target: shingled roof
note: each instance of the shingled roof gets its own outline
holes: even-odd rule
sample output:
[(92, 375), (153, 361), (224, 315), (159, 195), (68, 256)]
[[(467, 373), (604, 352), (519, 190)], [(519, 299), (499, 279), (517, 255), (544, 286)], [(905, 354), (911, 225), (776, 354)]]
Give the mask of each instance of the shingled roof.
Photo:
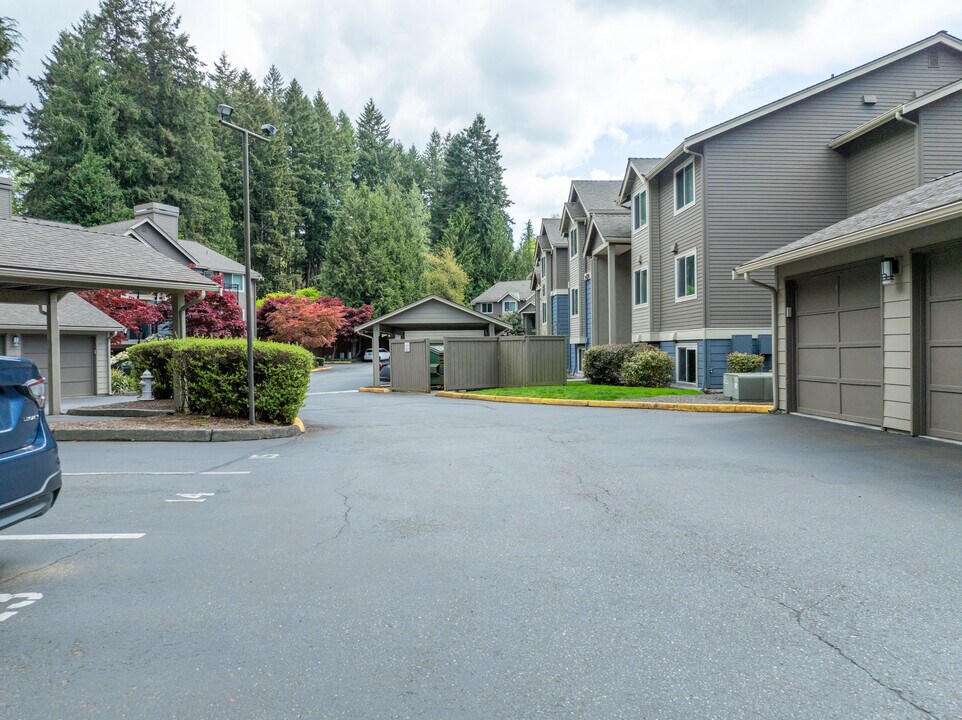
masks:
[(552, 246), (565, 245), (566, 241), (561, 234), (560, 229), (560, 218), (555, 217), (553, 218), (543, 218), (541, 221), (542, 227), (549, 242)]
[(0, 219), (0, 284), (56, 288), (113, 287), (159, 291), (188, 290), (218, 290), (217, 285), (202, 275), (159, 253), (140, 241), (132, 237), (39, 220), (12, 217)]
[(905, 231), (962, 215), (962, 170), (932, 181), (754, 259), (735, 269), (739, 274), (771, 267), (842, 246), (854, 245), (891, 234)]
[(510, 294), (520, 301), (525, 301), (533, 295), (530, 286), (529, 279), (515, 281), (505, 281), (496, 283), (481, 294), (471, 301), (472, 305), (479, 303), (496, 303), (509, 294)]
[(617, 204), (621, 181), (615, 180), (596, 181), (584, 180), (574, 180), (571, 185), (585, 210), (589, 213), (598, 212), (627, 213), (628, 210)]
[[(84, 330), (95, 331), (123, 331), (123, 326), (91, 304), (73, 293), (69, 293), (58, 302), (59, 323), (61, 330), (70, 331)], [(47, 319), (36, 304), (16, 303), (0, 303), (0, 328), (17, 329), (28, 329), (35, 328), (46, 331)]]

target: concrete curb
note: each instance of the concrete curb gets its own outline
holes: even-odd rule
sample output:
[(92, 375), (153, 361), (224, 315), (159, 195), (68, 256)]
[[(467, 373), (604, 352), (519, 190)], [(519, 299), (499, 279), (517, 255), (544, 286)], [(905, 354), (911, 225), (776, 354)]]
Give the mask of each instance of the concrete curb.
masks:
[(357, 390), (363, 393), (379, 393), (383, 394), (392, 392), (389, 388), (373, 387), (362, 387)]
[(675, 403), (667, 402), (580, 400), (547, 398), (530, 398), (511, 396), (491, 396), (445, 391), (435, 393), (438, 397), (496, 402), (525, 404), (632, 409), (664, 410), (688, 412), (769, 414), (771, 407), (766, 405)]
[(109, 405), (101, 408), (76, 408), (67, 410), (65, 414), (72, 416), (109, 417), (152, 417), (170, 415), (174, 414), (174, 410), (156, 410), (132, 408), (119, 408), (111, 409)]
[(222, 442), (292, 438), (304, 432), (304, 426), (300, 418), (296, 418), (292, 425), (257, 428), (240, 428), (218, 429), (192, 428), (76, 428), (62, 425), (53, 426), (52, 431), (57, 441), (117, 441), (140, 442)]
[(324, 366), (322, 367), (314, 368), (310, 371), (311, 373), (329, 371), (333, 368), (325, 366)]

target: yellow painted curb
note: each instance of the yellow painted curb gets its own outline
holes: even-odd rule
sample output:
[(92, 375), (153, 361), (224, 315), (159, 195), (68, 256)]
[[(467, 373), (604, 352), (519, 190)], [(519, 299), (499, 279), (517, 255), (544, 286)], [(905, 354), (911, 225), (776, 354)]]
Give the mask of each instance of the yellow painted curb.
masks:
[(435, 394), (444, 398), (479, 400), (493, 402), (545, 405), (552, 405), (630, 409), (666, 410), (687, 412), (768, 414), (772, 408), (766, 405), (677, 403), (667, 402), (580, 400), (545, 398), (529, 398), (514, 396), (494, 396), (444, 391)]
[(311, 371), (312, 373), (316, 372), (320, 372), (327, 371), (331, 370), (332, 368), (324, 366), (324, 367), (313, 368)]
[(392, 391), (388, 388), (374, 387), (362, 387), (358, 389), (359, 392), (368, 393), (389, 393)]
[(305, 427), (303, 421), (298, 417), (296, 417), (292, 424), (298, 428), (302, 434), (305, 432)]

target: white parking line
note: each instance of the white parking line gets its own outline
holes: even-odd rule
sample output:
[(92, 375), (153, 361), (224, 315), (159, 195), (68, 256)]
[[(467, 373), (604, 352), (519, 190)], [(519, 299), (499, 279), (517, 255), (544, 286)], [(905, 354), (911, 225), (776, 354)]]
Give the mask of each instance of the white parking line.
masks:
[(206, 471), (198, 473), (201, 475), (248, 475), (252, 471)]
[(0, 534), (0, 541), (23, 540), (102, 540), (139, 539), (145, 536), (145, 533), (93, 533), (89, 534), (54, 534), (20, 535)]
[[(41, 593), (26, 592), (28, 593), (22, 593), (12, 594), (0, 593), (0, 605), (5, 605), (5, 612), (0, 613), (0, 623), (16, 615), (19, 610), (31, 605), (44, 597)], [(18, 600), (18, 602), (7, 604), (12, 600)]]
[(85, 472), (63, 473), (63, 477), (102, 476), (122, 476), (133, 475), (156, 476), (182, 476), (205, 475), (248, 475), (252, 471), (169, 471), (165, 472), (155, 471), (141, 471), (119, 472), (112, 471), (108, 472)]
[(357, 393), (360, 391), (355, 389), (356, 390), (335, 391), (315, 392), (311, 393), (307, 393), (307, 397), (314, 396), (326, 395), (337, 394), (344, 394)]

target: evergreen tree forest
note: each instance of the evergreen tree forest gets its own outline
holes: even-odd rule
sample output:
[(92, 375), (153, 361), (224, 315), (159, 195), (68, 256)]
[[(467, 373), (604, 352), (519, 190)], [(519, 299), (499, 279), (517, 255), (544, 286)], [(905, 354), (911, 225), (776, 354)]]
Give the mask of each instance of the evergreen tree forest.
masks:
[[(38, 100), (24, 110), (26, 145), (18, 152), (6, 142), (1, 130), (5, 116), (22, 110), (0, 102), (0, 163), (15, 172), (22, 211), (29, 216), (90, 226), (129, 218), (133, 205), (154, 200), (181, 208), (181, 237), (201, 242), (230, 258), (243, 257), (243, 203), (240, 134), (218, 126), (217, 104), (233, 106), (232, 122), (256, 130), (268, 122), (279, 130), (270, 143), (251, 143), (251, 227), (253, 266), (265, 276), (262, 292), (289, 292), (312, 285), (352, 306), (370, 303), (379, 314), (416, 300), (432, 288), (446, 285), (438, 273), (453, 272), (454, 295), (469, 300), (498, 280), (522, 279), (533, 267), (533, 233), (519, 249), (514, 249), (498, 138), (481, 115), (457, 134), (434, 131), (421, 149), (393, 138), (389, 121), (371, 98), (355, 119), (330, 107), (323, 94), (273, 67), (260, 79), (222, 54), (208, 67), (198, 56), (172, 4), (153, 0), (102, 0), (96, 13), (86, 13), (60, 35), (46, 57), (42, 74), (31, 79)], [(15, 18), (0, 18), (0, 82), (15, 65), (20, 38)]]

